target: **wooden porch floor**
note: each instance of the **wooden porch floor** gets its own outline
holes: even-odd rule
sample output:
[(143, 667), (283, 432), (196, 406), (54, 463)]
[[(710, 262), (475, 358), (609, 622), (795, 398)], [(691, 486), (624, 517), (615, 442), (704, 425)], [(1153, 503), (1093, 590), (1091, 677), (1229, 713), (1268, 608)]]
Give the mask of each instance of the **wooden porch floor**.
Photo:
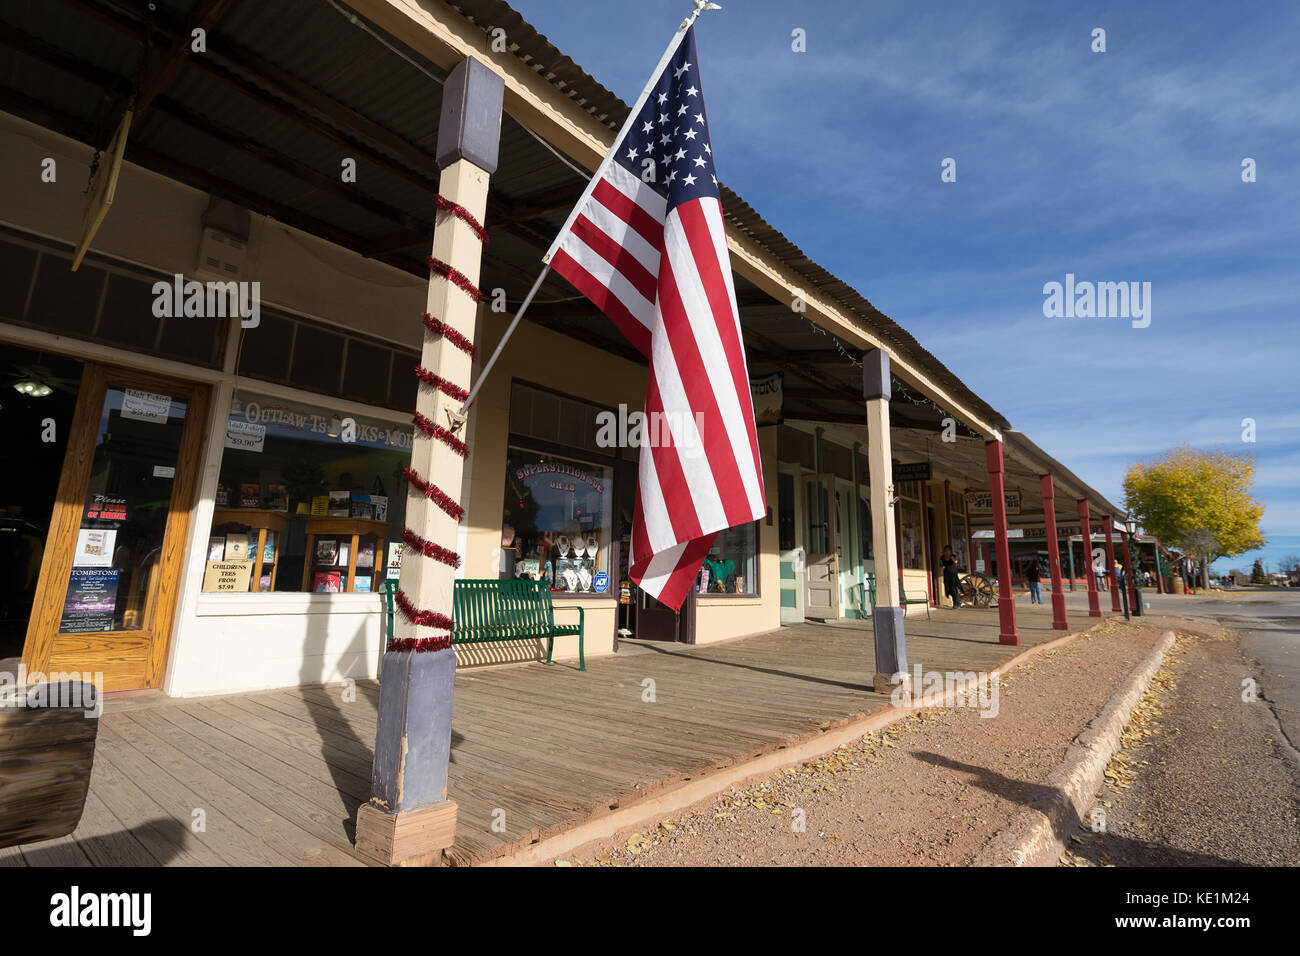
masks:
[[(707, 647), (628, 642), (616, 657), (593, 660), (584, 674), (573, 663), (464, 669), (457, 676), (449, 792), (460, 808), (453, 863), (475, 862), (507, 852), (511, 845), (564, 829), (612, 806), (626, 805), (674, 782), (778, 748), (888, 703), (868, 688), (874, 667), (869, 621), (783, 626), (779, 631)], [(103, 714), (85, 815), (76, 833), (60, 840), (0, 850), (0, 865), (365, 865), (352, 846), (356, 810), (368, 798), (378, 685), (360, 683), (355, 702), (343, 702), (341, 685), (307, 686), (275, 691), (194, 699), (138, 698), (109, 701)], [(908, 664), (939, 671), (988, 671), (1024, 649), (999, 646), (997, 612), (968, 609), (907, 618)], [(1017, 605), (1024, 648), (1062, 635), (1051, 629), (1050, 609)], [(1071, 599), (1074, 627), (1092, 623)], [(643, 680), (654, 680), (654, 703), (643, 702)], [(493, 832), (493, 821), (504, 811), (505, 832)]]

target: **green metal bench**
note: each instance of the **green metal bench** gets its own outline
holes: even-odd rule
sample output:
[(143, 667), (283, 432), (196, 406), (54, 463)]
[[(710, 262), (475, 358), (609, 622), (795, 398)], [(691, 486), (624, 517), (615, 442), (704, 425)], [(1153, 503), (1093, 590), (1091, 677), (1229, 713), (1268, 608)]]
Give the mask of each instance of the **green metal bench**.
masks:
[[(543, 639), (548, 640), (547, 665), (551, 664), (555, 637), (578, 636), (580, 670), (585, 671), (584, 633), (585, 611), (580, 605), (558, 608), (553, 606), (549, 587), (546, 582), (523, 579), (459, 579), (454, 582), (452, 644), (502, 643), (516, 640)], [(387, 634), (390, 641), (393, 636), (395, 581), (387, 581)], [(579, 618), (577, 625), (556, 625), (554, 618), (555, 610), (578, 610)]]
[(927, 620), (930, 620), (930, 603), (927, 595), (920, 598), (909, 598), (906, 593), (903, 581), (903, 577), (900, 573), (899, 580), (899, 596), (900, 604), (903, 608), (905, 614), (907, 605), (920, 603), (924, 605), (926, 609)]

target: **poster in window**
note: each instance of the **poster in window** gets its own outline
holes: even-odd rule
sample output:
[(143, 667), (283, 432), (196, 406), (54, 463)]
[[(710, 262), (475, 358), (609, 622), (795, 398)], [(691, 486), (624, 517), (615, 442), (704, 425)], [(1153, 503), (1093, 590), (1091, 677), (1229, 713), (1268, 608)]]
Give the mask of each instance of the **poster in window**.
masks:
[(74, 567), (71, 572), (59, 629), (62, 634), (108, 631), (113, 629), (120, 569)]
[(117, 531), (105, 529), (83, 529), (79, 530), (73, 564), (75, 568), (108, 568), (113, 564), (113, 560)]

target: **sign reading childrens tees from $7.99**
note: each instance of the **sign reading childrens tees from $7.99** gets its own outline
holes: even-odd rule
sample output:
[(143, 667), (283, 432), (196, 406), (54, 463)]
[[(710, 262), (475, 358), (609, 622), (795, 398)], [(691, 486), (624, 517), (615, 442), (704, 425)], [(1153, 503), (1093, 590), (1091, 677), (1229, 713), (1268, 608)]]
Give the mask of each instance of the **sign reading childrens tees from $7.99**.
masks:
[(411, 426), (383, 422), (348, 414), (339, 414), (289, 401), (258, 396), (235, 396), (228, 421), (225, 448), (262, 453), (267, 436), (328, 443), (345, 443), (373, 449), (410, 451), (412, 443)]

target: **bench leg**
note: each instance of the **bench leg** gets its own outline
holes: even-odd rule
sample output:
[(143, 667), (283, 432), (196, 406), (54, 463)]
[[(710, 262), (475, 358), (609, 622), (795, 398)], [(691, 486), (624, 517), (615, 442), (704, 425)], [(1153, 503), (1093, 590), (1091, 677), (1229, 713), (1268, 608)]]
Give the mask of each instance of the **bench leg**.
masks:
[(585, 671), (585, 659), (583, 643), (583, 632), (580, 627), (579, 638), (579, 645), (580, 671)]
[(546, 664), (551, 666), (554, 644), (554, 636), (548, 637), (548, 650)]

